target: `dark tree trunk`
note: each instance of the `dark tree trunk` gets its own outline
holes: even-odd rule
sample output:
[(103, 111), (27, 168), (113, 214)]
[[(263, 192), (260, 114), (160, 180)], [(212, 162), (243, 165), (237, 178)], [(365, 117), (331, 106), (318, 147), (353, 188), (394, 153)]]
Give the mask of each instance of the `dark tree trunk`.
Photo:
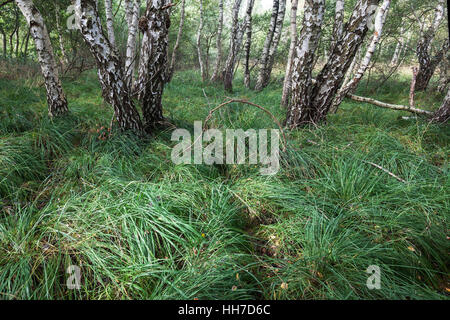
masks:
[(155, 127), (159, 122), (163, 120), (162, 103), (162, 97), (164, 86), (166, 82), (167, 55), (168, 49), (168, 35), (170, 24), (170, 17), (168, 11), (168, 4), (170, 4), (170, 0), (154, 0), (147, 2), (147, 8), (144, 16), (140, 19), (139, 26), (140, 30), (143, 34), (137, 89), (138, 89), (138, 97), (142, 105), (143, 116), (145, 120), (145, 127), (149, 130)]
[(450, 89), (449, 89), (443, 103), (440, 108), (436, 111), (432, 118), (432, 121), (436, 123), (447, 123), (450, 118)]
[(250, 67), (249, 69), (250, 56), (252, 37), (252, 13), (255, 0), (249, 0), (249, 3), (247, 7), (245, 22), (246, 34), (246, 41), (244, 45), (245, 56), (244, 71), (244, 85), (248, 88), (250, 88)]
[(142, 123), (139, 115), (130, 96), (130, 93), (125, 80), (123, 65), (109, 40), (105, 35), (99, 15), (96, 2), (95, 0), (75, 0), (76, 12), (80, 19), (80, 28), (82, 36), (90, 51), (94, 57), (97, 63), (99, 79), (101, 84), (103, 96), (107, 102), (111, 104), (114, 110), (114, 113), (119, 126), (123, 130), (133, 130), (139, 133), (142, 131)]

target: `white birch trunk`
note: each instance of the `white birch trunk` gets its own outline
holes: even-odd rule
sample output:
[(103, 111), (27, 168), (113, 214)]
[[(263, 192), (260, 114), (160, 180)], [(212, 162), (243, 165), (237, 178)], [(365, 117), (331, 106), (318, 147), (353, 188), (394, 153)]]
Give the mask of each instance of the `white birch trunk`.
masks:
[(250, 88), (250, 69), (249, 65), (250, 61), (250, 56), (252, 37), (252, 13), (255, 0), (248, 0), (248, 2), (245, 19), (246, 37), (246, 41), (244, 47), (245, 53), (244, 76), (244, 84), (246, 88)]
[(108, 38), (113, 48), (116, 48), (116, 45), (114, 27), (113, 22), (114, 22), (113, 18), (112, 1), (113, 0), (105, 0), (105, 8), (106, 20), (106, 24), (108, 36)]
[(345, 0), (338, 0), (336, 1), (335, 14), (335, 21), (333, 27), (333, 36), (330, 51), (332, 51), (342, 35), (343, 34), (345, 6)]
[(53, 50), (47, 30), (42, 16), (31, 0), (16, 0), (15, 2), (25, 17), (30, 27), (30, 32), (35, 44), (38, 58), (41, 68), (42, 74), (44, 78), (47, 93), (48, 111), (50, 117), (58, 116), (64, 113), (68, 112), (67, 101), (62, 88), (58, 73), (57, 66), (54, 57)]
[(207, 75), (205, 68), (205, 64), (204, 64), (202, 51), (201, 44), (201, 38), (204, 24), (203, 5), (203, 0), (199, 0), (200, 17), (200, 21), (199, 26), (197, 32), (197, 36), (196, 41), (198, 60), (202, 79), (202, 81), (206, 81)]
[(175, 67), (176, 57), (176, 53), (179, 47), (180, 42), (182, 34), (184, 24), (185, 12), (185, 0), (182, 0), (181, 4), (180, 19), (179, 27), (176, 40), (172, 53), (171, 62), (168, 71), (167, 78), (167, 82), (170, 82), (173, 76)]
[(136, 51), (136, 45), (138, 26), (139, 20), (140, 8), (141, 0), (126, 0), (126, 9), (128, 29), (128, 33), (126, 53), (125, 68), (125, 75), (127, 86), (131, 89), (133, 81), (133, 76), (135, 67)]
[(292, 62), (294, 54), (297, 41), (297, 18), (298, 0), (291, 0), (291, 5), (290, 28), (290, 45), (287, 64), (286, 67), (285, 77), (283, 85), (281, 104), (283, 107), (287, 107), (289, 103), (289, 99), (291, 90), (292, 76)]
[(224, 17), (223, 6), (223, 1), (225, 0), (219, 0), (219, 17), (218, 28), (216, 44), (217, 50), (217, 57), (216, 62), (213, 73), (211, 77), (211, 82), (213, 82), (217, 81), (220, 76), (220, 69), (222, 58), (223, 53), (222, 50), (222, 43), (223, 21)]

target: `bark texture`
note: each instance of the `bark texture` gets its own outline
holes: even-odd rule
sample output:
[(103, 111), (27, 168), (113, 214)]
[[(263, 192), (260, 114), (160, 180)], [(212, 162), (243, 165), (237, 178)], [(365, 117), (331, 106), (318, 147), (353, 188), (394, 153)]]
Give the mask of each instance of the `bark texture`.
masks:
[[(351, 16), (345, 27), (341, 39), (333, 49), (327, 62), (319, 74), (315, 83), (311, 86), (311, 66), (306, 63), (299, 63), (299, 57), (306, 56), (313, 61), (314, 54), (317, 46), (321, 23), (317, 17), (323, 18), (323, 11), (324, 1), (316, 0), (307, 1), (302, 33), (296, 51), (296, 60), (293, 77), (293, 84), (291, 104), (288, 111), (286, 122), (291, 129), (309, 123), (317, 123), (325, 120), (334, 98), (342, 83), (355, 55), (363, 41), (368, 29), (368, 20), (374, 13), (379, 0), (358, 0)], [(309, 44), (304, 45), (305, 38)]]
[(235, 0), (232, 10), (232, 27), (230, 37), (230, 47), (228, 56), (225, 65), (224, 69), (222, 73), (223, 75), (224, 89), (228, 92), (232, 92), (232, 83), (234, 76), (234, 70), (237, 60), (239, 51), (242, 43), (243, 29), (239, 22), (239, 12), (242, 0)]
[(344, 22), (345, 4), (345, 0), (338, 0), (336, 1), (335, 12), (335, 19), (333, 27), (333, 32), (331, 44), (330, 51), (332, 51), (334, 47), (339, 40), (343, 33)]
[(76, 13), (79, 19), (80, 23), (79, 27), (83, 38), (85, 42), (96, 61), (98, 69), (98, 74), (102, 89), (102, 94), (106, 101), (112, 105), (116, 119), (120, 128), (123, 130), (131, 129), (140, 133), (143, 129), (139, 114), (136, 109), (130, 96), (130, 92), (126, 84), (122, 62), (119, 58), (112, 45), (105, 36), (99, 15), (96, 0), (74, 0)]
[(114, 23), (113, 16), (112, 0), (105, 0), (104, 4), (105, 4), (106, 23), (108, 38), (113, 48), (117, 47), (116, 46), (115, 35), (113, 21)]
[(30, 27), (30, 32), (35, 44), (38, 58), (41, 68), (42, 74), (44, 78), (47, 95), (48, 109), (49, 116), (52, 117), (60, 115), (68, 112), (67, 101), (61, 85), (50, 39), (42, 16), (31, 0), (16, 0), (15, 2), (25, 17)]
[(416, 85), (416, 91), (425, 91), (427, 88), (436, 68), (439, 64), (448, 49), (448, 39), (446, 42), (438, 53), (434, 56), (431, 55), (431, 44), (442, 20), (444, 15), (444, 0), (439, 0), (438, 5), (436, 8), (434, 20), (430, 27), (424, 32), (417, 46), (416, 53), (419, 63), (419, 70)]
[(446, 123), (449, 121), (450, 117), (450, 89), (449, 89), (443, 103), (439, 109), (437, 110), (433, 116), (432, 121), (438, 123)]
[(270, 77), (274, 62), (276, 52), (280, 40), (283, 23), (286, 9), (286, 0), (274, 0), (274, 3), (272, 11), (271, 22), (264, 46), (262, 55), (260, 61), (260, 67), (257, 82), (255, 86), (255, 90), (259, 91), (266, 87), (269, 83)]
[(143, 34), (138, 81), (138, 98), (142, 105), (143, 116), (145, 120), (145, 126), (148, 131), (159, 124), (163, 119), (162, 106), (162, 97), (166, 76), (168, 44), (168, 35), (170, 24), (170, 17), (168, 11), (170, 4), (170, 0), (153, 0), (147, 2), (147, 6), (145, 14), (141, 19), (139, 25), (140, 29)]
[(125, 75), (127, 86), (131, 89), (133, 81), (133, 76), (135, 67), (136, 51), (136, 44), (140, 11), (141, 0), (126, 0), (126, 11), (128, 30), (127, 46), (126, 50), (125, 67)]
[(245, 56), (244, 71), (244, 85), (248, 88), (250, 88), (250, 69), (249, 65), (250, 61), (250, 56), (252, 36), (252, 13), (255, 0), (247, 0), (249, 1), (247, 7), (245, 19), (246, 41), (244, 45)]
[(391, 0), (384, 0), (376, 16), (373, 36), (358, 70), (352, 80), (351, 80), (340, 89), (334, 100), (331, 108), (332, 112), (336, 112), (337, 109), (344, 99), (348, 92), (352, 92), (356, 89), (365, 72), (369, 66), (372, 57), (375, 51), (380, 40), (390, 5)]
[(185, 14), (185, 0), (182, 0), (181, 3), (180, 16), (180, 20), (179, 27), (175, 44), (172, 53), (171, 61), (168, 69), (167, 76), (167, 82), (170, 82), (173, 76), (175, 67), (176, 57), (176, 53), (179, 47), (180, 42), (183, 30)]
[(202, 78), (202, 81), (206, 81), (207, 77), (207, 72), (205, 67), (205, 63), (204, 63), (202, 50), (201, 43), (201, 38), (204, 25), (203, 4), (203, 0), (198, 0), (200, 1), (199, 6), (200, 4), (199, 10), (200, 8), (200, 21), (197, 33), (196, 43), (199, 65)]
[(290, 93), (291, 93), (292, 77), (292, 63), (296, 45), (297, 41), (297, 18), (298, 0), (292, 0), (291, 3), (290, 29), (290, 45), (287, 64), (286, 67), (285, 77), (283, 85), (281, 104), (283, 107), (287, 107), (289, 103)]
[(219, 14), (218, 29), (216, 41), (217, 53), (217, 57), (216, 62), (213, 73), (211, 77), (211, 82), (214, 82), (218, 80), (220, 76), (220, 68), (223, 54), (222, 49), (222, 43), (223, 21), (224, 17), (223, 2), (225, 0), (219, 0)]

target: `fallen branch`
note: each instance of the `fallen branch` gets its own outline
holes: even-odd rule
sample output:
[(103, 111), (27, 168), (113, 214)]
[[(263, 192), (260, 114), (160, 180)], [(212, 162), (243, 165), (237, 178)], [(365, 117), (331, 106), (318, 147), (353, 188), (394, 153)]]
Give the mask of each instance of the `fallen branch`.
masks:
[(399, 181), (403, 183), (405, 183), (407, 182), (403, 179), (397, 176), (391, 172), (384, 168), (379, 165), (376, 164), (372, 162), (367, 161), (363, 161), (383, 171), (393, 177)]
[(355, 101), (368, 103), (377, 106), (390, 109), (404, 111), (410, 112), (416, 114), (428, 116), (428, 117), (433, 115), (433, 112), (412, 107), (401, 105), (397, 105), (386, 103), (370, 98), (363, 97), (348, 93), (347, 97)]

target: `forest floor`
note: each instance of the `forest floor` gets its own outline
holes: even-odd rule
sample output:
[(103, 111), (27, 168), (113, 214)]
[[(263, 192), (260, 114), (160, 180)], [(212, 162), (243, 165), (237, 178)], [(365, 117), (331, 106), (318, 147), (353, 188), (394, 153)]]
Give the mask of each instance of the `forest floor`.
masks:
[[(273, 176), (261, 176), (257, 165), (174, 165), (171, 160), (171, 131), (167, 129), (144, 141), (114, 130), (109, 138), (107, 129), (112, 117), (111, 109), (103, 101), (96, 75), (92, 72), (64, 83), (72, 115), (51, 122), (47, 117), (45, 90), (32, 81), (0, 78), (0, 299), (374, 299), (448, 299), (450, 291), (448, 271), (450, 178), (449, 172), (450, 130), (419, 119), (401, 119), (409, 114), (346, 101), (336, 115), (330, 115), (326, 125), (287, 132), (288, 148), (282, 155), (280, 172)], [(209, 110), (227, 99), (221, 87), (202, 84), (196, 71), (177, 72), (164, 94), (164, 111), (168, 121), (180, 128), (192, 129), (194, 121), (206, 119)], [(277, 127), (263, 111), (247, 105), (231, 104), (214, 113), (209, 127), (255, 129)], [(233, 97), (247, 99), (268, 109), (282, 122), (286, 113), (279, 106), (282, 82), (277, 80), (259, 94), (245, 88), (238, 77)], [(396, 78), (379, 88), (361, 86), (360, 94), (388, 102), (408, 104), (409, 79)], [(444, 97), (431, 91), (416, 97), (418, 107), (435, 110)], [(366, 285), (370, 265), (380, 266), (382, 288), (370, 290)], [(79, 290), (66, 287), (69, 265), (80, 266), (81, 286)], [(404, 181), (400, 181), (372, 164), (383, 167)]]

